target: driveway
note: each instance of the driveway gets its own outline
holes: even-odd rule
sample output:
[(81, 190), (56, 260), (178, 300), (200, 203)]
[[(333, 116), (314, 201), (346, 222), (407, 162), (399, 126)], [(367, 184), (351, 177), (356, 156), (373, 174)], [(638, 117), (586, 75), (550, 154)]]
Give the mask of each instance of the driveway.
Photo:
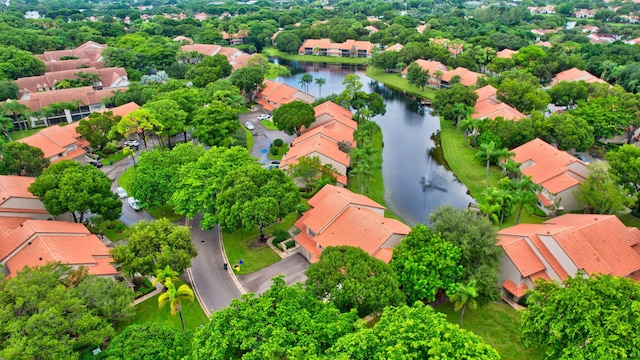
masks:
[(272, 284), (271, 279), (281, 274), (285, 275), (285, 282), (288, 285), (298, 282), (304, 283), (307, 278), (305, 273), (310, 265), (308, 261), (300, 254), (294, 254), (274, 264), (250, 274), (243, 275), (239, 275), (238, 278), (246, 291), (261, 294), (270, 288)]
[(197, 249), (198, 255), (192, 259), (191, 271), (193, 279), (193, 284), (204, 307), (212, 312), (226, 308), (230, 304), (231, 300), (241, 296), (241, 292), (233, 278), (231, 272), (231, 268), (224, 270), (223, 265), (225, 262), (222, 252), (221, 241), (218, 229), (205, 231), (200, 229), (200, 224), (201, 214), (189, 223), (190, 227), (192, 242)]
[(290, 144), (294, 137), (289, 135), (282, 131), (276, 130), (269, 130), (262, 125), (258, 119), (258, 116), (265, 113), (260, 106), (255, 106), (250, 113), (244, 113), (239, 115), (239, 120), (243, 127), (246, 121), (252, 122), (255, 128), (252, 132), (254, 137), (254, 144), (250, 152), (251, 155), (259, 159), (261, 163), (265, 164), (269, 162), (268, 154), (272, 141), (278, 138), (282, 139), (286, 143)]

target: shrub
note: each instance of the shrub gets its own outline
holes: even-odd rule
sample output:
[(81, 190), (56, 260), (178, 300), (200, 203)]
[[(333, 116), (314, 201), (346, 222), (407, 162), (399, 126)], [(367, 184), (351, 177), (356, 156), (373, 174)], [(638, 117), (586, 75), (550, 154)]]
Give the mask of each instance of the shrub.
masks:
[(270, 151), (272, 155), (278, 155), (279, 151), (279, 149), (278, 148), (274, 146), (273, 148), (272, 146)]
[(274, 244), (277, 244), (285, 240), (289, 239), (290, 235), (289, 235), (288, 231), (281, 229), (277, 229), (273, 231), (273, 236), (275, 237)]
[(273, 145), (274, 147), (278, 147), (278, 148), (282, 146), (284, 142), (283, 141), (282, 139), (278, 138), (273, 141)]

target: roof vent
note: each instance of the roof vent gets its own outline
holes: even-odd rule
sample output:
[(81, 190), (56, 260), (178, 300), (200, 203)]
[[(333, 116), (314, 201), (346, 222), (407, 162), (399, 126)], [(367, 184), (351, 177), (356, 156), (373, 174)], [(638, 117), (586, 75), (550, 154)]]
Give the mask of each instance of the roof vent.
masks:
[(39, 260), (42, 261), (44, 259), (41, 257), (39, 257)]
[(548, 231), (545, 233), (548, 235), (550, 235), (550, 232)]
[(30, 245), (32, 244), (30, 240), (27, 244)]

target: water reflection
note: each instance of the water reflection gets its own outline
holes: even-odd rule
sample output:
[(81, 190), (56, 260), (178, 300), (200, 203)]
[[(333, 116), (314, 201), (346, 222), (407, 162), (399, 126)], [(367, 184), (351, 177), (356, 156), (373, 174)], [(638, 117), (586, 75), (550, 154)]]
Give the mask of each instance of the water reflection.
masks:
[(292, 76), (277, 79), (295, 88), (301, 88), (299, 80), (303, 73), (310, 73), (314, 79), (323, 78), (327, 83), (320, 88), (316, 83), (309, 85), (309, 92), (318, 98), (320, 90), (324, 97), (332, 93), (340, 93), (344, 87), (342, 83), (345, 75), (354, 73), (360, 76), (364, 91), (379, 93), (385, 101), (387, 109), (386, 114), (377, 116), (373, 119), (381, 126), (384, 138), (383, 161), (383, 178), (385, 185), (385, 201), (390, 210), (410, 225), (428, 222), (428, 214), (440, 205), (449, 204), (456, 207), (465, 207), (473, 200), (467, 193), (466, 187), (460, 183), (449, 169), (444, 160), (439, 139), (439, 119), (431, 114), (430, 109), (422, 106), (400, 91), (395, 90), (365, 76), (365, 67), (360, 65), (337, 65), (318, 63), (290, 62), (280, 60), (280, 64), (290, 67)]

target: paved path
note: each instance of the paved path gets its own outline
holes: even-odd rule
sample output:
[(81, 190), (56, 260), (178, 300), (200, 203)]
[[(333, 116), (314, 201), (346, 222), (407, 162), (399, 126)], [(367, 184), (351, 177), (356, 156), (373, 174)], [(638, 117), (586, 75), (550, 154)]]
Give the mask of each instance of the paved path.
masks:
[(242, 114), (239, 115), (239, 120), (243, 127), (244, 123), (248, 121), (252, 123), (255, 128), (252, 132), (254, 137), (254, 144), (250, 152), (251, 155), (259, 159), (261, 163), (265, 164), (269, 163), (268, 154), (272, 141), (278, 138), (282, 139), (286, 143), (291, 143), (293, 137), (279, 130), (268, 130), (262, 125), (258, 119), (258, 115), (265, 113), (260, 107), (254, 107), (251, 112)]
[(190, 270), (190, 279), (195, 290), (207, 315), (214, 311), (220, 310), (226, 308), (230, 303), (232, 299), (239, 298), (242, 293), (241, 287), (231, 269), (225, 271), (223, 267), (224, 263), (228, 262), (222, 250), (220, 234), (217, 228), (210, 231), (205, 231), (200, 229), (200, 222), (201, 216), (199, 216), (189, 223), (192, 240), (198, 251), (198, 255), (192, 259), (192, 266)]
[(274, 264), (250, 274), (237, 276), (244, 288), (249, 292), (254, 292), (258, 294), (262, 293), (269, 289), (272, 283), (271, 279), (281, 274), (285, 274), (285, 282), (288, 285), (298, 282), (304, 283), (308, 277), (304, 274), (310, 265), (308, 261), (300, 254), (294, 254)]

